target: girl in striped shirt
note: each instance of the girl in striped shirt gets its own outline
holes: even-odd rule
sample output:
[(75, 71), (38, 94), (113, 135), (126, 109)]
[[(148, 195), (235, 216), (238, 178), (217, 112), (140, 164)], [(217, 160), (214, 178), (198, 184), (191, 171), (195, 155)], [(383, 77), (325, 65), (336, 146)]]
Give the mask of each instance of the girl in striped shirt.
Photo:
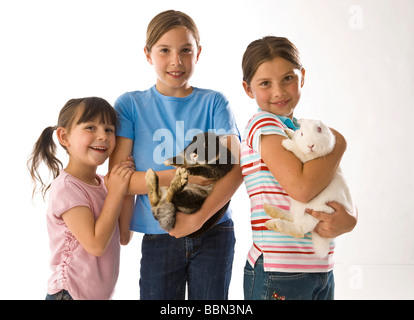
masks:
[[(251, 217), (253, 244), (249, 252), (245, 269), (244, 286), (245, 299), (334, 299), (333, 259), (334, 243), (331, 243), (331, 250), (327, 257), (321, 259), (314, 255), (309, 232), (304, 238), (298, 239), (267, 229), (265, 222), (270, 219), (262, 208), (264, 203), (275, 205), (285, 210), (289, 210), (291, 197), (302, 202), (307, 202), (318, 194), (329, 184), (346, 148), (346, 142), (342, 135), (332, 129), (337, 141), (333, 152), (327, 156), (303, 164), (292, 152), (285, 150), (282, 146), (282, 140), (288, 138), (284, 128), (297, 129), (297, 123), (292, 114), (299, 101), (305, 78), (305, 70), (301, 64), (298, 50), (288, 39), (279, 37), (267, 37), (252, 42), (245, 51), (242, 64), (243, 72), (243, 86), (248, 96), (256, 101), (260, 109), (249, 121), (246, 127), (241, 147), (241, 164), (244, 180), (251, 204)], [(328, 204), (336, 210), (333, 214), (308, 211), (320, 221), (315, 230), (323, 237), (334, 237), (352, 230), (356, 224), (356, 216), (346, 211), (342, 205), (333, 202)]]

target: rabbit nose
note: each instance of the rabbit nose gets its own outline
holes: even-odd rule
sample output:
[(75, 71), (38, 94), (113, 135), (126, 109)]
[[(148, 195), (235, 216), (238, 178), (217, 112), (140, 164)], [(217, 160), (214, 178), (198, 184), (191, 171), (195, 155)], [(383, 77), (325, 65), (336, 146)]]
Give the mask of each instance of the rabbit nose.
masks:
[(314, 144), (310, 145), (312, 146), (307, 146), (309, 147), (311, 151), (313, 151), (312, 148), (313, 150)]
[(191, 164), (195, 164), (197, 161), (198, 157), (197, 153), (191, 153), (190, 158), (190, 160)]

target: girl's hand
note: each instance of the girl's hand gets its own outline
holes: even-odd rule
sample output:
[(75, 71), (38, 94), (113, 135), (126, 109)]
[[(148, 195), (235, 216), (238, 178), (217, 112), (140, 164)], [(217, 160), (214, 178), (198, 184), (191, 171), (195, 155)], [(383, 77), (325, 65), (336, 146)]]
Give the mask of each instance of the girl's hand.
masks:
[(134, 161), (132, 156), (128, 156), (125, 161), (121, 162), (121, 164), (134, 170), (135, 172), (135, 166)]
[(135, 170), (134, 164), (130, 161), (127, 161), (120, 164), (114, 165), (111, 171), (106, 175), (104, 179), (106, 187), (107, 187), (108, 193), (117, 192), (121, 195), (125, 195), (128, 189), (130, 179)]
[(179, 238), (184, 237), (198, 230), (203, 226), (204, 222), (201, 218), (200, 215), (194, 214), (186, 214), (181, 212), (177, 212), (176, 215), (176, 221), (174, 229), (169, 232), (170, 236), (172, 236), (176, 238)]
[(357, 222), (357, 218), (358, 214), (357, 208), (355, 206), (355, 214), (351, 213), (346, 210), (344, 206), (336, 202), (332, 201), (327, 203), (328, 206), (332, 207), (335, 211), (331, 214), (325, 212), (315, 211), (311, 209), (306, 209), (306, 213), (310, 214), (314, 217), (320, 221), (317, 225), (314, 230), (322, 237), (327, 238), (333, 238), (345, 233), (352, 231), (355, 226)]

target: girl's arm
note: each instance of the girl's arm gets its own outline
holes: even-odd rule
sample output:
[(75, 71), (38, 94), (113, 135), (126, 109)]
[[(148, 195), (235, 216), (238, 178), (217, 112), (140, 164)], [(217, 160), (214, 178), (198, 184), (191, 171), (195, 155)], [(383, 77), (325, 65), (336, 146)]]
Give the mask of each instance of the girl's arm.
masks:
[(133, 195), (126, 195), (124, 198), (121, 209), (119, 217), (120, 242), (121, 245), (127, 245), (130, 241), (131, 240), (133, 235), (133, 231), (130, 230), (130, 224), (135, 203), (134, 200), (135, 200)]
[[(115, 149), (110, 157), (109, 162), (109, 169), (115, 164), (120, 163), (132, 155), (133, 144), (133, 140), (123, 137), (118, 136), (116, 140), (116, 145)], [(145, 176), (146, 172), (135, 171), (132, 176), (130, 181), (128, 190), (127, 195), (136, 195), (147, 194), (148, 192), (145, 181)], [(170, 170), (158, 171), (157, 172), (159, 179), (160, 186), (168, 186), (173, 178), (175, 174), (175, 168)]]
[(96, 221), (93, 214), (89, 207), (75, 207), (62, 214), (62, 217), (69, 229), (87, 252), (92, 255), (97, 256), (103, 255), (114, 233), (124, 196), (128, 187), (129, 180), (133, 172), (130, 166), (122, 165), (118, 165), (113, 168), (106, 182), (108, 193), (99, 217)]
[[(121, 137), (117, 137), (115, 149), (109, 159), (109, 169), (111, 169), (114, 164), (122, 163), (126, 159), (131, 156), (133, 147), (133, 140), (127, 138)], [(132, 176), (129, 185), (127, 193), (129, 195), (138, 195), (147, 194), (148, 192), (146, 185), (145, 178), (146, 172), (140, 171), (135, 171)], [(156, 171), (159, 179), (159, 186), (169, 186), (171, 182), (175, 175), (176, 167), (169, 170)], [(208, 179), (202, 177), (192, 176), (188, 179), (190, 183), (206, 185), (212, 182)]]
[(332, 130), (336, 138), (336, 143), (333, 151), (326, 156), (309, 161), (304, 164), (291, 152), (287, 150), (282, 146), (282, 141), (286, 138), (280, 135), (261, 135), (261, 157), (273, 175), (287, 193), (294, 199), (304, 203), (309, 201), (322, 191), (331, 181), (345, 151), (346, 147), (346, 142), (342, 135), (334, 130)]
[[(145, 176), (146, 172), (135, 171), (132, 175), (129, 184), (127, 194), (124, 198), (119, 218), (120, 242), (123, 245), (127, 245), (131, 239), (133, 233), (130, 229), (130, 222), (132, 217), (134, 206), (134, 195), (140, 195), (148, 193), (145, 180)], [(117, 137), (115, 149), (111, 155), (109, 161), (109, 170), (116, 164), (120, 163), (131, 156), (133, 147), (133, 140), (122, 137)], [(173, 178), (175, 174), (176, 169), (170, 169), (172, 170), (158, 171), (157, 172), (159, 179), (160, 186), (168, 186)]]
[[(225, 176), (217, 181), (211, 194), (207, 197), (199, 211), (190, 215), (179, 212), (177, 212), (175, 228), (169, 234), (177, 238), (183, 237), (200, 229), (204, 223), (229, 201), (243, 181), (239, 161), (236, 161), (236, 163), (230, 172)], [(232, 150), (237, 150), (239, 153), (239, 141), (237, 136), (228, 136), (228, 145), (233, 144)], [(237, 154), (235, 159), (239, 159), (239, 155)], [(236, 143), (237, 148), (233, 147)]]
[[(127, 194), (124, 198), (119, 218), (120, 242), (123, 245), (127, 245), (131, 239), (133, 233), (130, 229), (130, 222), (132, 217), (134, 206), (134, 194), (144, 194), (148, 193), (145, 181), (145, 172), (135, 171), (132, 175), (129, 184)], [(120, 163), (131, 156), (133, 147), (133, 140), (122, 137), (117, 137), (115, 150), (114, 150), (109, 159), (109, 170), (115, 165)], [(161, 178), (160, 177), (160, 182), (166, 185), (169, 183), (174, 175), (175, 170), (168, 170), (165, 172), (157, 172)]]

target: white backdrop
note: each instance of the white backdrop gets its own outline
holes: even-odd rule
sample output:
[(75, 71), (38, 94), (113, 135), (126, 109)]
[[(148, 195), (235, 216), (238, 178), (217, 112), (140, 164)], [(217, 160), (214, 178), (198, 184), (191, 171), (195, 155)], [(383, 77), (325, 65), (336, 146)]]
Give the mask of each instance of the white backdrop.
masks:
[[(46, 208), (40, 196), (31, 200), (31, 184), (26, 166), (27, 158), (35, 141), (44, 127), (56, 124), (58, 112), (68, 99), (94, 95), (104, 97), (111, 103), (125, 91), (146, 89), (155, 83), (155, 74), (146, 61), (143, 52), (146, 26), (154, 15), (166, 9), (182, 10), (193, 17), (199, 28), (203, 50), (191, 85), (222, 91), (230, 101), (241, 132), (257, 108), (245, 94), (241, 85), (241, 57), (246, 47), (251, 41), (266, 35), (287, 36), (299, 49), (307, 72), (303, 95), (295, 116), (319, 118), (342, 133), (348, 141), (348, 148), (342, 163), (359, 209), (359, 223), (353, 232), (339, 237), (335, 254), (336, 298), (341, 299), (414, 299), (414, 214), (413, 210), (414, 174), (411, 162), (413, 144), (411, 127), (414, 101), (414, 4), (413, 0), (340, 0), (297, 0), (293, 1), (263, 0), (153, 1), (149, 4), (138, 0), (37, 1), (23, 0), (6, 1), (0, 0), (0, 99), (3, 124), (1, 149), (0, 220), (0, 299), (44, 299), (48, 274), (49, 249), (44, 217)], [(243, 266), (251, 241), (248, 198), (245, 187), (241, 185), (232, 202), (237, 241), (230, 295), (230, 299), (242, 299)], [(122, 248), (121, 270), (115, 299), (139, 299), (138, 283), (141, 234), (135, 234), (131, 244)], [(106, 174), (106, 166), (99, 171)]]

